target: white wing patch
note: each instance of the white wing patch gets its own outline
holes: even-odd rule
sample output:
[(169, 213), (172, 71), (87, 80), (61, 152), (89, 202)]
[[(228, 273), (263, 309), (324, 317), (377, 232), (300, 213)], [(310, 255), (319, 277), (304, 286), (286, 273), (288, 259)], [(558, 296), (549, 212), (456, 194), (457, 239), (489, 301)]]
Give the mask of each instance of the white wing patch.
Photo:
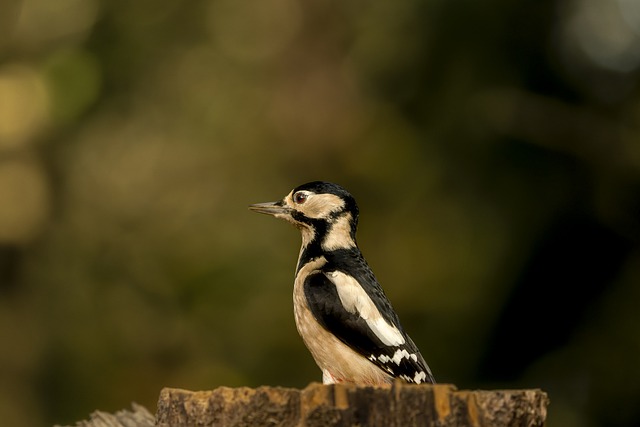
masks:
[(346, 310), (351, 313), (356, 313), (366, 322), (368, 326), (385, 346), (397, 346), (405, 344), (405, 340), (402, 334), (395, 326), (391, 325), (384, 319), (371, 299), (354, 278), (342, 272), (334, 271), (326, 274), (329, 279), (336, 287), (341, 303)]

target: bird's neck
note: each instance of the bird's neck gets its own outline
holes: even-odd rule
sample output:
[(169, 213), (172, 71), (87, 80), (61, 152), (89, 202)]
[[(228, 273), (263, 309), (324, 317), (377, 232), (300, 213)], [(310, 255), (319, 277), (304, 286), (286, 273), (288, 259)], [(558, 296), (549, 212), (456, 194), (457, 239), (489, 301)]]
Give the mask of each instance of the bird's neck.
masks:
[(355, 236), (356, 230), (352, 219), (351, 214), (347, 213), (329, 221), (318, 221), (308, 227), (302, 228), (302, 244), (298, 261), (297, 272), (310, 261), (331, 252), (338, 250), (352, 249), (357, 248)]

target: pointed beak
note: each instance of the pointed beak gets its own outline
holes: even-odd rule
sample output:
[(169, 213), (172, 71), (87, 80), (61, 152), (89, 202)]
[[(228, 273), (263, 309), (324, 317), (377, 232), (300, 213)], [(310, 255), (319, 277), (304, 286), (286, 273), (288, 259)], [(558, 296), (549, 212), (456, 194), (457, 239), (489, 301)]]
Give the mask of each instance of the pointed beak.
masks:
[(276, 216), (276, 215), (287, 214), (290, 212), (290, 208), (284, 205), (282, 201), (274, 202), (261, 203), (253, 204), (249, 206), (249, 210), (259, 213), (271, 215)]

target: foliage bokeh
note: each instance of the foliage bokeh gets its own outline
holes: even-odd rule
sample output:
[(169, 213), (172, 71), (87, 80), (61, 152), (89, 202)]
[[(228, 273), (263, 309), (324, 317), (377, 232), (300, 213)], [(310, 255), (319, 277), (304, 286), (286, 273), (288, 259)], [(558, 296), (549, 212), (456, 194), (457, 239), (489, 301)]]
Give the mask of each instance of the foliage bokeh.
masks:
[(268, 384), (301, 387), (321, 377), (293, 327), (290, 293), (299, 237), (290, 227), (245, 210), (249, 203), (275, 200), (302, 182), (318, 179), (340, 182), (356, 196), (361, 208), (359, 244), (438, 379), (462, 387), (540, 387), (551, 393), (549, 426), (633, 425), (640, 423), (640, 316), (636, 306), (640, 296), (640, 101), (638, 83), (640, 60), (640, 6), (632, 0), (456, 1), (355, 2), (280, 0), (242, 1), (1, 0), (0, 11), (0, 418), (5, 425), (26, 426), (76, 422), (96, 409), (114, 411), (134, 400), (152, 409), (161, 386), (201, 389)]

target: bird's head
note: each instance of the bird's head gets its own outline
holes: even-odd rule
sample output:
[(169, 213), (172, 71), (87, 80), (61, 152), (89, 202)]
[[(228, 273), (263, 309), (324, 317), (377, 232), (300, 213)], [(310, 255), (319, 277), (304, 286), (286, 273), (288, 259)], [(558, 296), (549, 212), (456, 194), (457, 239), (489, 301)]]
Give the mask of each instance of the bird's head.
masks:
[(261, 203), (250, 205), (249, 209), (255, 212), (271, 215), (289, 222), (293, 224), (302, 231), (303, 241), (303, 246), (315, 241), (321, 244), (323, 249), (327, 250), (354, 247), (358, 216), (358, 207), (352, 195), (342, 187), (336, 184), (322, 181), (314, 181), (295, 188), (281, 200), (275, 202)]

